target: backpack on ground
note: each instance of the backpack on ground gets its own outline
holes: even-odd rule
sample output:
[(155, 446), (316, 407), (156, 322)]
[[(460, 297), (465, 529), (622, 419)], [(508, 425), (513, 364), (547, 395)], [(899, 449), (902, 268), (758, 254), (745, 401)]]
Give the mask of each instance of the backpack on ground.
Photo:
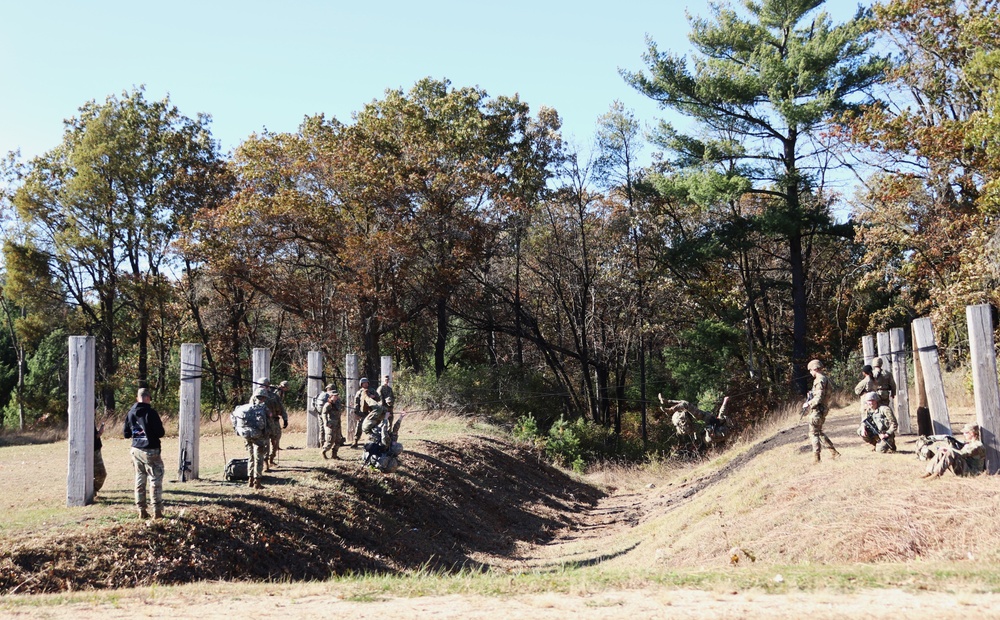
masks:
[(231, 421), (237, 435), (246, 439), (256, 439), (262, 437), (266, 428), (267, 408), (264, 404), (259, 403), (257, 404), (248, 404), (237, 407), (231, 414)]
[(249, 458), (242, 458), (240, 459), (233, 459), (228, 462), (226, 466), (224, 476), (226, 481), (245, 481), (249, 479)]

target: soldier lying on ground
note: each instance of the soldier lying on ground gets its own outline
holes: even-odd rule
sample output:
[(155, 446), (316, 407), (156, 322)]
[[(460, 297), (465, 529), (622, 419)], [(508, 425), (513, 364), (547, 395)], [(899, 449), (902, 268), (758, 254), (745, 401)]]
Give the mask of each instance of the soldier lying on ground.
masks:
[(696, 450), (700, 451), (712, 445), (719, 445), (724, 442), (728, 431), (728, 420), (725, 416), (725, 410), (729, 397), (724, 398), (718, 414), (702, 411), (687, 401), (681, 400), (664, 400), (661, 393), (657, 395), (661, 404), (659, 416), (654, 413), (654, 418), (658, 419), (667, 414), (671, 414), (671, 421), (674, 426), (678, 437), (688, 439)]
[[(925, 473), (920, 477), (924, 478), (939, 477), (949, 469), (959, 476), (970, 476), (978, 474), (985, 470), (986, 449), (980, 439), (980, 427), (976, 424), (968, 424), (963, 427), (962, 432), (965, 438), (965, 443), (954, 440), (954, 444), (941, 447), (931, 458)], [(922, 446), (918, 453), (925, 453), (927, 446)]]

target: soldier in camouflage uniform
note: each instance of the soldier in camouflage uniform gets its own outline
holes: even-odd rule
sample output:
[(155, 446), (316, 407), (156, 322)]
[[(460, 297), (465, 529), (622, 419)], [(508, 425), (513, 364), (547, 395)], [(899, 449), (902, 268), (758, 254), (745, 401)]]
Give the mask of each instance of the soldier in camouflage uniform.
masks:
[[(873, 450), (881, 453), (896, 452), (895, 435), (898, 429), (897, 420), (890, 406), (878, 405), (878, 395), (874, 392), (866, 392), (862, 398), (862, 423), (858, 429), (858, 435), (867, 443), (873, 446)], [(864, 422), (870, 419), (871, 428)]]
[[(271, 471), (267, 465), (270, 440), (270, 434), (266, 430), (261, 437), (255, 439), (245, 438), (247, 448), (249, 455), (248, 471), (249, 479), (248, 486), (259, 489), (263, 487), (260, 481), (264, 470)], [(270, 426), (270, 420), (272, 416), (276, 418), (280, 416), (279, 409), (280, 405), (275, 395), (271, 392), (269, 378), (262, 377), (257, 379), (254, 392), (249, 402), (251, 404), (263, 404), (267, 411), (267, 426)]]
[(807, 367), (810, 373), (815, 378), (809, 400), (804, 404), (810, 416), (809, 421), (809, 431), (814, 457), (814, 462), (819, 463), (821, 459), (821, 449), (824, 444), (832, 453), (834, 459), (839, 458), (840, 454), (836, 449), (829, 438), (823, 431), (823, 426), (828, 411), (832, 388), (830, 381), (823, 373), (824, 367), (820, 360), (814, 359), (809, 362)]
[(394, 397), (393, 389), (390, 384), (391, 375), (385, 375), (383, 378), (383, 384), (379, 387), (377, 391), (381, 400), (385, 412), (385, 416), (390, 426), (392, 425), (393, 419)]
[(972, 476), (983, 472), (986, 468), (986, 452), (984, 444), (980, 441), (980, 427), (976, 424), (967, 424), (962, 429), (966, 442), (960, 449), (945, 446), (941, 448), (928, 464), (924, 478), (939, 477), (949, 469), (959, 476)]
[(275, 390), (269, 390), (272, 398), (276, 404), (275, 409), (277, 414), (273, 413), (269, 410), (267, 422), (267, 435), (269, 439), (269, 448), (265, 465), (268, 470), (276, 465), (276, 461), (277, 453), (280, 449), (280, 441), (282, 434), (282, 427), (287, 428), (288, 422), (287, 412), (284, 405), (284, 397), (288, 390), (288, 381), (282, 381)]
[(857, 396), (862, 396), (867, 393), (876, 391), (876, 386), (872, 377), (873, 371), (872, 366), (865, 364), (862, 369), (863, 377), (855, 387), (854, 391)]
[(883, 361), (881, 357), (875, 357), (872, 361), (872, 381), (874, 385), (874, 390), (878, 396), (880, 406), (884, 406), (891, 407), (891, 399), (896, 396), (897, 387), (892, 373), (883, 368)]
[(328, 384), (325, 389), (327, 396), (320, 412), (321, 430), (322, 436), (321, 441), (323, 458), (338, 458), (338, 448), (342, 441), (341, 417), (344, 406), (333, 384)]
[(362, 432), (367, 432), (382, 422), (385, 415), (378, 392), (370, 387), (368, 378), (360, 378), (360, 388), (356, 394), (354, 402), (355, 414), (358, 418), (352, 448), (357, 448)]

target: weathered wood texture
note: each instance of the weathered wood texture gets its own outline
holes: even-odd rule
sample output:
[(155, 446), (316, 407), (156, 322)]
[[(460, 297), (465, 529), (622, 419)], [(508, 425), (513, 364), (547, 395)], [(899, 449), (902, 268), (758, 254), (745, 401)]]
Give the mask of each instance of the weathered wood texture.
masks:
[(975, 401), (978, 425), (980, 425), (981, 437), (987, 452), (987, 469), (992, 475), (1000, 471), (1000, 387), (998, 383), (993, 328), (990, 305), (967, 306), (966, 310), (968, 326)]
[(942, 373), (932, 325), (929, 318), (915, 319), (912, 324), (917, 342), (917, 351), (920, 357), (922, 372), (928, 403), (932, 426), (934, 434), (952, 434), (949, 413), (944, 389)]
[(354, 398), (359, 388), (358, 357), (356, 354), (347, 354), (345, 360), (346, 382), (345, 406), (348, 410), (347, 421), (347, 427), (344, 434), (349, 442), (353, 441), (358, 420), (355, 411), (355, 403)]
[(912, 434), (912, 430), (909, 412), (909, 394), (907, 360), (905, 334), (903, 328), (892, 328), (890, 332), (890, 355), (892, 359), (892, 371), (897, 387), (896, 411), (899, 427), (899, 434)]
[(203, 344), (183, 343), (181, 347), (180, 370), (178, 444), (178, 480), (183, 482), (199, 479), (200, 424), (201, 418), (201, 390), (203, 366)]
[(68, 372), (68, 444), (67, 507), (83, 506), (93, 502), (94, 494), (95, 381), (95, 340), (93, 336), (69, 336), (68, 341)]
[(306, 447), (311, 448), (320, 448), (320, 429), (319, 412), (316, 408), (316, 399), (324, 389), (323, 377), (324, 357), (322, 351), (309, 351), (307, 357), (307, 392), (306, 415)]
[(922, 368), (918, 349), (916, 333), (912, 331), (912, 344), (914, 364), (914, 390), (916, 401), (916, 406), (915, 415), (917, 420), (918, 434), (924, 436), (933, 434), (933, 428), (931, 421), (926, 390), (924, 384)]
[(862, 337), (864, 365), (870, 365), (873, 359), (876, 355), (875, 344), (875, 340), (873, 336), (867, 335)]

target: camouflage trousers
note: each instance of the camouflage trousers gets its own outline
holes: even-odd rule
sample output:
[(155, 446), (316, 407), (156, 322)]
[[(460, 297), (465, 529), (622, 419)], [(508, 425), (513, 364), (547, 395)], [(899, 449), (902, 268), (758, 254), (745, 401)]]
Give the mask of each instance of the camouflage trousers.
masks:
[(276, 460), (277, 453), (280, 448), (280, 441), (282, 433), (281, 419), (268, 417), (266, 427), (266, 434), (268, 441), (268, 449), (265, 455), (272, 460)]
[(821, 452), (823, 444), (830, 450), (836, 453), (836, 449), (829, 438), (823, 431), (823, 427), (827, 413), (825, 407), (814, 407), (810, 409), (811, 414), (809, 420), (809, 435), (814, 455), (818, 456)]
[(359, 419), (357, 425), (355, 433), (355, 442), (361, 437), (362, 433), (367, 433), (380, 424), (385, 418), (385, 412), (380, 408), (375, 408), (368, 413), (363, 419)]
[(246, 446), (249, 455), (248, 472), (249, 479), (258, 479), (262, 477), (264, 461), (268, 456), (269, 442), (269, 437), (265, 434), (264, 436), (255, 439), (245, 438)]
[(893, 434), (889, 434), (883, 439), (878, 435), (872, 436), (863, 425), (858, 430), (858, 434), (865, 442), (874, 447), (876, 452), (883, 453), (896, 452), (896, 448), (895, 439)]
[(940, 476), (950, 469), (958, 476), (969, 476), (974, 474), (968, 465), (965, 456), (957, 453), (952, 448), (941, 448), (928, 464), (926, 469), (927, 473)]
[(94, 453), (93, 467), (94, 471), (94, 494), (98, 493), (106, 481), (107, 473), (101, 450), (97, 449)]
[(154, 510), (162, 509), (162, 485), (164, 473), (164, 466), (159, 449), (145, 449), (132, 447), (130, 452), (132, 457), (135, 471), (135, 504), (141, 509), (145, 509), (147, 505), (147, 481), (149, 486)]
[(338, 412), (333, 414), (320, 414), (321, 446), (323, 450), (332, 450), (341, 443), (342, 432), (341, 423), (341, 417)]

